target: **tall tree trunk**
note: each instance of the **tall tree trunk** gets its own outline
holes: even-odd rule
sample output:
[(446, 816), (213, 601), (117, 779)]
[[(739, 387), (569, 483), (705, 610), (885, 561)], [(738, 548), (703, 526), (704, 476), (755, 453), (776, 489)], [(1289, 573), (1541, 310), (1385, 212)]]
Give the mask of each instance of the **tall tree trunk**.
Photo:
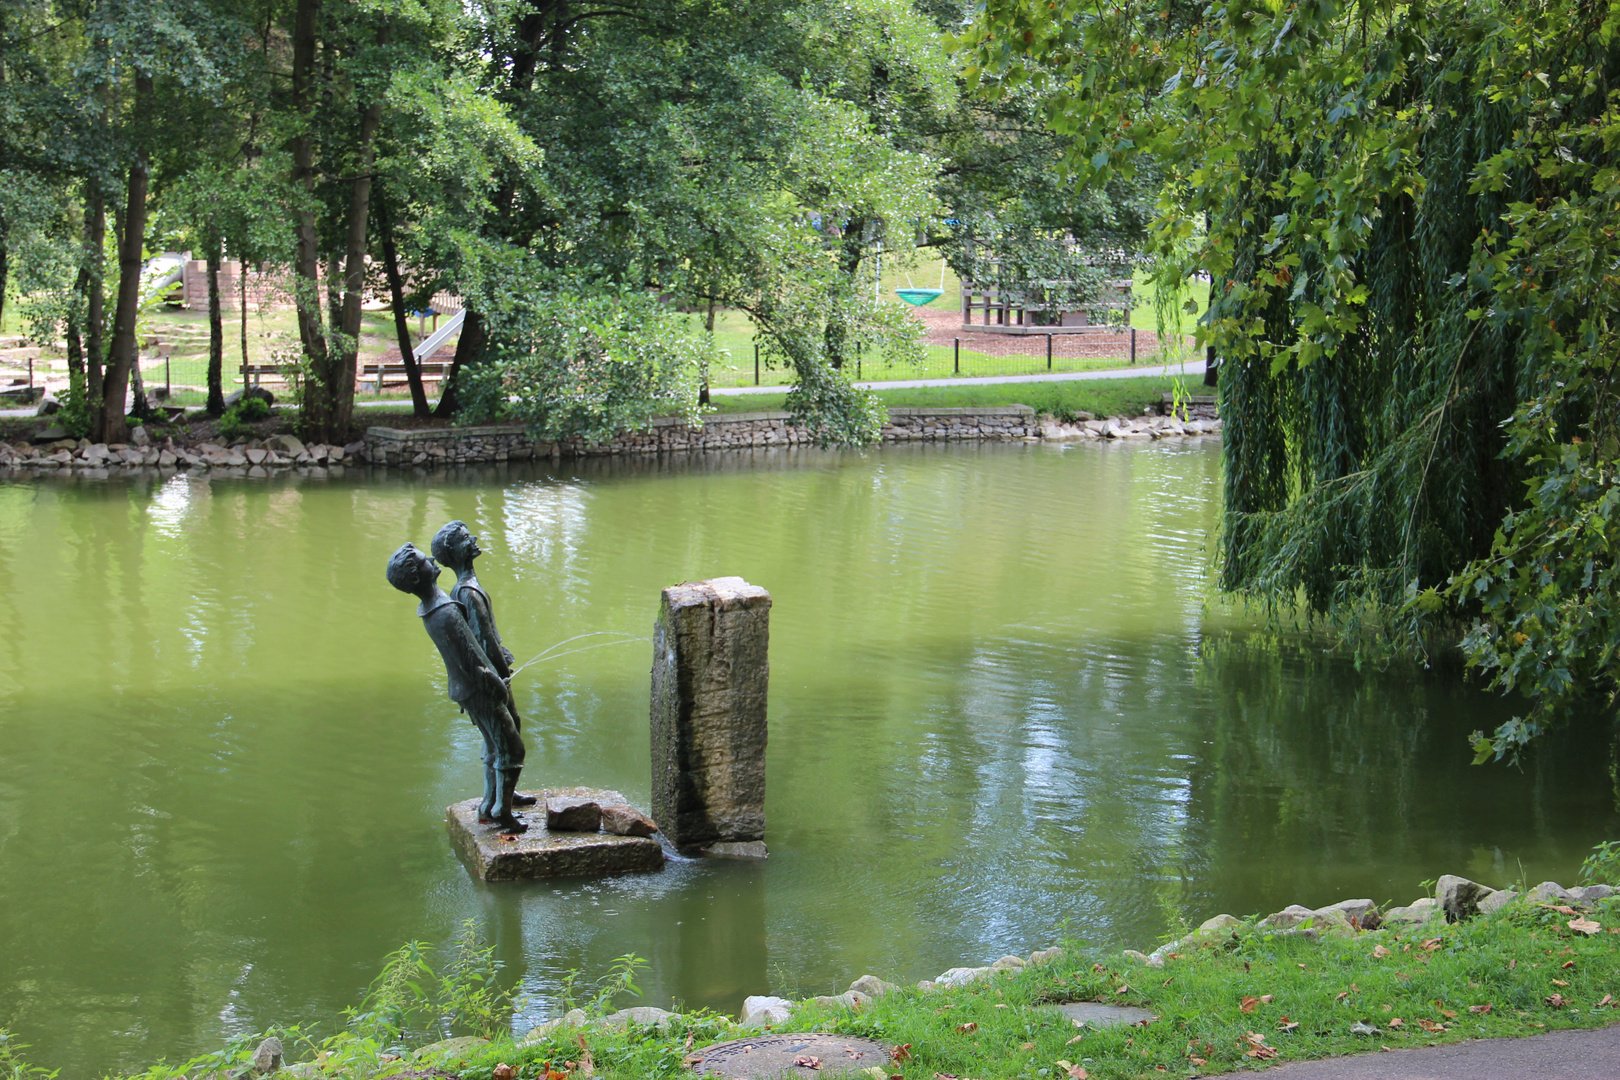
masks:
[(85, 213), (81, 238), (80, 260), (75, 282), (74, 296), (66, 322), (65, 333), (71, 393), (83, 395), (86, 388), (80, 298), (87, 296), (93, 272), (92, 263), (94, 256), (90, 246), (93, 212), (90, 192), (87, 184)]
[[(347, 442), (353, 412), (364, 286), (375, 139), (382, 118), (382, 101), (378, 97), (363, 113), (358, 137), (356, 174), (351, 188), (341, 310), (341, 347), (329, 353), (325, 389), (329, 397), (325, 441), (333, 443)], [(378, 33), (379, 44), (388, 40), (385, 28)]]
[[(311, 371), (325, 370), (328, 350), (321, 314), (319, 286), (319, 241), (312, 209), (315, 175), (312, 138), (306, 121), (291, 141), (293, 181), (311, 197), (297, 209), (295, 224), (294, 295), (300, 338), (305, 360)], [(296, 0), (293, 42), (292, 86), (294, 113), (306, 117), (314, 107), (313, 94), (319, 0)], [(306, 386), (302, 421), (307, 430), (323, 430), (328, 421), (324, 404), (311, 386)]]
[[(148, 162), (143, 148), (138, 148), (129, 168), (126, 206), (119, 246), (120, 276), (109, 365), (103, 389), (98, 441), (125, 442), (129, 436), (124, 404), (131, 373), (138, 361), (138, 344), (136, 333), (142, 264), (142, 244), (147, 214), (146, 204), (149, 182)], [(149, 74), (136, 73), (133, 130), (144, 133), (147, 127), (154, 82)]]
[(389, 286), (397, 339), (412, 399), (414, 416), (425, 417), (432, 415), (427, 401), (420, 368), (414, 354), (405, 307), (402, 281), (393, 234), (390, 209), (383, 192), (379, 190), (377, 194), (378, 220), (385, 272)]
[(222, 238), (215, 220), (210, 217), (205, 240), (207, 247), (206, 253), (208, 290), (209, 354), (207, 373), (207, 412), (212, 416), (220, 416), (224, 411), (223, 376), (223, 327), (219, 284)]
[(105, 321), (104, 276), (104, 252), (106, 217), (105, 198), (98, 184), (91, 197), (91, 211), (87, 239), (91, 270), (86, 308), (85, 362), (86, 366), (86, 401), (98, 409), (103, 399), (103, 346)]
[(459, 336), (451, 368), (444, 379), (440, 399), (433, 413), (438, 417), (449, 417), (454, 415), (457, 409), (457, 382), (462, 369), (481, 360), (487, 341), (487, 328), (483, 318), (478, 312), (468, 309)]
[(242, 370), (245, 390), (247, 383), (246, 369), (249, 363), (248, 336), (248, 295), (247, 284), (248, 264), (244, 258), (239, 260), (239, 299), (240, 303), (239, 322)]
[[(712, 349), (714, 341), (715, 310), (716, 304), (712, 295), (708, 300), (705, 326), (708, 336), (710, 348)], [(699, 394), (699, 403), (705, 405), (710, 404), (709, 372), (707, 365), (706, 352), (701, 378), (701, 382)]]
[(4, 215), (0, 213), (0, 327), (4, 322), (5, 304), (9, 273), (9, 255), (8, 230)]

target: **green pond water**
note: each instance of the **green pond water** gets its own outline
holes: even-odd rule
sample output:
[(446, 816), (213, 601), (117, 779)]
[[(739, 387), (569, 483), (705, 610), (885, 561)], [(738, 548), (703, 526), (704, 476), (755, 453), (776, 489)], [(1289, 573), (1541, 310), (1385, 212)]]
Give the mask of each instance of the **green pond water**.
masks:
[[(648, 959), (644, 1003), (736, 1009), (746, 994), (839, 992), (864, 972), (907, 981), (1075, 937), (1106, 949), (1154, 945), (1173, 921), (1362, 897), (1410, 902), (1424, 879), (1455, 871), (1495, 884), (1571, 878), (1592, 843), (1618, 835), (1611, 727), (1548, 743), (1520, 770), (1468, 767), (1463, 735), (1508, 716), (1506, 703), (1437, 674), (1360, 672), (1309, 647), (1273, 641), (1209, 603), (1207, 548), (1218, 518), (1219, 452), (1213, 445), (915, 447), (860, 453), (780, 452), (387, 477), (0, 481), (0, 1022), (33, 1046), (28, 1057), (73, 1079), (188, 1056), (274, 1024), (326, 1022), (357, 1001), (386, 953), (410, 938), (442, 943), (473, 919), (524, 994), (517, 1030), (554, 1015), (566, 971), (594, 978), (627, 951)], [(444, 697), (444, 673), (408, 599), (383, 581), (388, 553), (459, 516), (483, 536), (482, 578), (520, 661), (570, 636), (608, 630), (637, 637), (530, 667), (519, 678), (531, 783), (610, 786), (647, 805), (649, 631), (665, 584), (735, 574), (772, 591), (768, 863), (677, 862), (658, 874), (604, 880), (480, 885), (450, 851), (443, 808), (478, 791), (477, 733)]]

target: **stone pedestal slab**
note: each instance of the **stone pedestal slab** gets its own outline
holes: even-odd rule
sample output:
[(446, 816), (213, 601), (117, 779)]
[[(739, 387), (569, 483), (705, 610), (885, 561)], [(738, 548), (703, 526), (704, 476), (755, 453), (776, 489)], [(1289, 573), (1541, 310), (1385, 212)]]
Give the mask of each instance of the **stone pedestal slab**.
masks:
[(736, 576), (666, 587), (655, 629), (651, 711), (653, 817), (674, 846), (684, 852), (700, 852), (715, 844), (763, 858), (767, 689), (770, 595)]
[(665, 859), (661, 843), (654, 837), (622, 836), (598, 832), (551, 832), (545, 826), (545, 806), (548, 798), (583, 798), (599, 804), (621, 805), (627, 802), (621, 793), (601, 789), (574, 787), (531, 792), (540, 802), (523, 814), (530, 828), (522, 834), (505, 834), (499, 827), (477, 823), (477, 797), (447, 807), (447, 826), (453, 841), (481, 880), (498, 881), (561, 877), (598, 876), (662, 869)]

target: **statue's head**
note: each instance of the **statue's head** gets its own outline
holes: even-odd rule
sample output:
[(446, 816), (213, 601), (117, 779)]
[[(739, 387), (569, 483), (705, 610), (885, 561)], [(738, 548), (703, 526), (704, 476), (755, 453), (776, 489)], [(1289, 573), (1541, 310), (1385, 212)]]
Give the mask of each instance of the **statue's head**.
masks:
[(427, 584), (435, 581), (440, 571), (439, 567), (428, 554), (418, 549), (411, 543), (407, 542), (397, 549), (388, 562), (386, 573), (388, 582), (397, 589), (405, 593), (416, 594)]
[(477, 544), (477, 539), (462, 520), (453, 520), (442, 527), (434, 537), (431, 546), (433, 556), (443, 564), (457, 569), (470, 566), (474, 558), (482, 553)]

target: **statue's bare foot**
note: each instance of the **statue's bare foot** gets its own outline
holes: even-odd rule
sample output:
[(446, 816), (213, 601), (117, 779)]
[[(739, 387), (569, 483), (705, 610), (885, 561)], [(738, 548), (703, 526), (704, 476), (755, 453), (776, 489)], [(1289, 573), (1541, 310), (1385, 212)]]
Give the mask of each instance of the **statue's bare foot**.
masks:
[(526, 832), (529, 826), (523, 819), (514, 814), (509, 814), (504, 817), (496, 819), (496, 825), (502, 833), (521, 833)]
[(514, 793), (512, 797), (512, 805), (523, 807), (532, 806), (538, 804), (538, 799), (536, 796), (519, 793)]

